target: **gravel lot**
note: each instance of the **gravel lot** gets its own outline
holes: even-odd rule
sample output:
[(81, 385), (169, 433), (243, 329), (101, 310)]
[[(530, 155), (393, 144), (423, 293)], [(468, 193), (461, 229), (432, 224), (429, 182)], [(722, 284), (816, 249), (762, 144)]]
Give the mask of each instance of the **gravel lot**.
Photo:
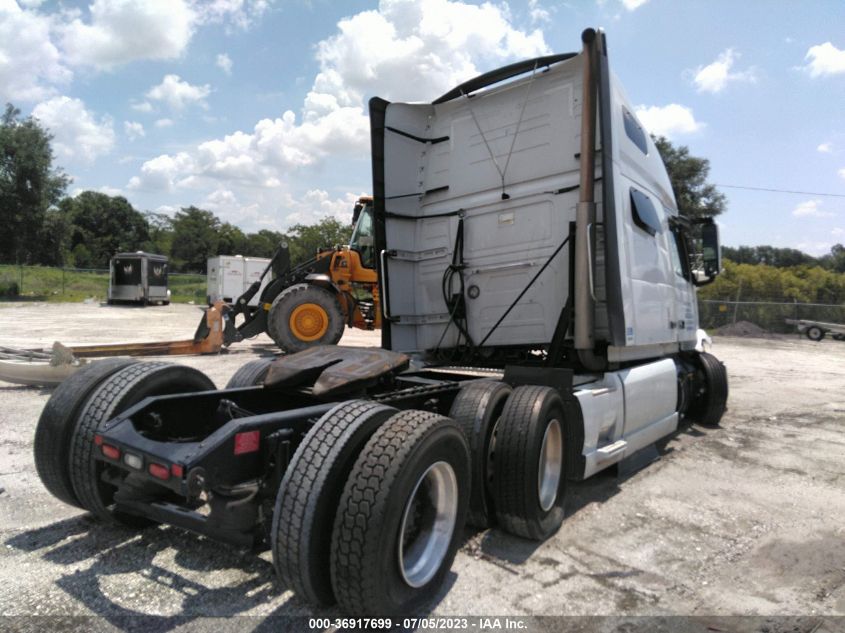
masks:
[[(717, 338), (713, 352), (726, 362), (731, 382), (729, 409), (720, 428), (683, 427), (669, 442), (659, 460), (627, 478), (609, 472), (571, 487), (567, 518), (560, 532), (543, 544), (532, 543), (495, 531), (469, 532), (433, 613), (476, 615), (695, 615), (713, 617), (737, 614), (845, 616), (845, 343), (783, 337), (768, 339)], [(311, 609), (275, 582), (268, 552), (257, 558), (168, 526), (139, 532), (104, 526), (48, 495), (35, 473), (31, 451), (35, 423), (51, 391), (0, 383), (0, 594), (0, 615), (98, 615), (107, 624), (125, 627), (125, 617), (137, 614), (178, 616), (161, 620), (159, 630), (180, 629), (204, 616), (259, 615), (235, 621), (252, 630), (267, 615), (312, 614)], [(191, 337), (200, 315), (199, 307), (179, 305), (141, 309), (82, 304), (29, 304), (0, 304), (0, 345), (19, 346), (175, 339)], [(246, 360), (273, 351), (269, 339), (262, 337), (220, 356), (176, 359), (204, 371), (221, 387)], [(343, 344), (378, 345), (378, 334), (349, 331)], [(314, 615), (339, 616), (329, 609)]]

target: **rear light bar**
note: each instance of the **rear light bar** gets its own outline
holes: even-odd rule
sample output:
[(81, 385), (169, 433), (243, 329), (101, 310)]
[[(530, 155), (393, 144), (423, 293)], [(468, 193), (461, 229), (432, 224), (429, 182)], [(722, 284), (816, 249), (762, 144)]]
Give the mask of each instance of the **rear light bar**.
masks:
[(158, 479), (165, 481), (169, 479), (170, 475), (170, 469), (166, 466), (156, 463), (149, 463), (148, 470), (149, 474)]
[(234, 455), (238, 455), (256, 452), (259, 450), (260, 444), (260, 431), (256, 430), (237, 433), (234, 437)]
[(101, 450), (102, 454), (107, 458), (112, 460), (119, 461), (121, 456), (120, 449), (117, 448), (108, 444), (101, 444)]

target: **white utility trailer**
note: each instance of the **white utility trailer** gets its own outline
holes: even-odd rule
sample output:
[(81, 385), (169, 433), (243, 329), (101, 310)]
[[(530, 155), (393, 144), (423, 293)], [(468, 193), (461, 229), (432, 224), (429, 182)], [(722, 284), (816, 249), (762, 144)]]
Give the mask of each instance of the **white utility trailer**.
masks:
[(785, 319), (786, 323), (797, 327), (799, 333), (805, 334), (809, 340), (820, 341), (829, 333), (833, 338), (840, 341), (845, 340), (845, 324), (840, 324), (809, 320)]
[(257, 306), (261, 293), (271, 279), (271, 275), (266, 275), (262, 280), (262, 274), (271, 262), (269, 258), (246, 257), (239, 255), (231, 256), (222, 255), (207, 259), (207, 298), (208, 306), (220, 300), (230, 304), (239, 298), (256, 281), (262, 281), (259, 291), (253, 295), (248, 304), (253, 307)]

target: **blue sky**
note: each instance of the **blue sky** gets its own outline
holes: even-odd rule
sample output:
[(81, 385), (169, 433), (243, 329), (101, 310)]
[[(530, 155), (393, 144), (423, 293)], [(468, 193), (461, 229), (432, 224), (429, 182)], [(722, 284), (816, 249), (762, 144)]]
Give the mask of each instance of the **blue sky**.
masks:
[(0, 0), (0, 98), (39, 118), (53, 132), (57, 162), (73, 177), (72, 192), (90, 189), (126, 196), (137, 209), (169, 213), (193, 203), (249, 231), (313, 222), (330, 215), (348, 219), (353, 199), (370, 189), (369, 144), (366, 102), (373, 94), (394, 100), (431, 100), (467, 78), (518, 59), (578, 49), (583, 27), (603, 27), (607, 33), (610, 58), (645, 126), (711, 160), (712, 183), (810, 192), (790, 194), (723, 188), (730, 206), (721, 219), (724, 243), (790, 246), (818, 255), (845, 241), (845, 3), (841, 1), (591, 0), (560, 2), (529, 0), (478, 3), (441, 0), (386, 0), (378, 2), (311, 0), (93, 0), (89, 3)]

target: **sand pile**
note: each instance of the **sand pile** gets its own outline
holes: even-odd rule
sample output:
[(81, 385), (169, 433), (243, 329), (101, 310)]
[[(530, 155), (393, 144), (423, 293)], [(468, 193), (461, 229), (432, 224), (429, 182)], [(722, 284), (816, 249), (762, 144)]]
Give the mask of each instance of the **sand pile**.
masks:
[(735, 323), (726, 325), (719, 328), (715, 331), (715, 335), (728, 336), (750, 337), (763, 338), (769, 338), (773, 335), (752, 322), (740, 320)]

